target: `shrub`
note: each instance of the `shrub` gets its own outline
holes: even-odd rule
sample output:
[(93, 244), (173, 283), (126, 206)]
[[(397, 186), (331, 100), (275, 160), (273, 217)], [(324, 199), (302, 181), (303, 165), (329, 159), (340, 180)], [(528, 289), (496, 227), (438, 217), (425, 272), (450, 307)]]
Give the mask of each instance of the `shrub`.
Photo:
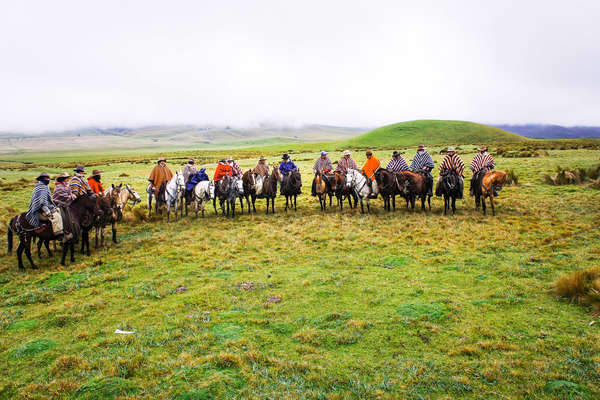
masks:
[(562, 276), (555, 284), (555, 291), (560, 296), (574, 302), (585, 305), (590, 305), (596, 309), (600, 309), (600, 266), (593, 267), (573, 272), (567, 275)]
[(519, 178), (518, 177), (513, 169), (511, 169), (507, 171), (507, 184), (510, 185), (517, 186)]

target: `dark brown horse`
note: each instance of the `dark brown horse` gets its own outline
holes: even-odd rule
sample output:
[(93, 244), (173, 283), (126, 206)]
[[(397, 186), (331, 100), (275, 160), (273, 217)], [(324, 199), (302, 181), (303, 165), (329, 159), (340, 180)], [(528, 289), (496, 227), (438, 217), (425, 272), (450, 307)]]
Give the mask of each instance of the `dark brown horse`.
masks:
[(398, 194), (406, 200), (407, 209), (411, 204), (411, 210), (414, 211), (416, 198), (421, 199), (421, 206), (422, 210), (426, 210), (425, 204), (426, 200), (431, 211), (431, 197), (429, 194), (429, 185), (426, 177), (422, 174), (408, 171), (395, 172)]
[(486, 204), (485, 199), (489, 198), (492, 210), (492, 214), (495, 215), (494, 202), (494, 192), (501, 189), (504, 184), (506, 184), (507, 174), (502, 171), (489, 171), (478, 175), (473, 183), (473, 193), (475, 197), (475, 201), (476, 209), (478, 209), (481, 202), (483, 213), (486, 216)]
[(436, 196), (443, 196), (444, 200), (444, 215), (446, 215), (448, 209), (452, 208), (452, 214), (455, 215), (456, 209), (456, 198), (462, 198), (460, 183), (460, 178), (457, 173), (453, 170), (442, 172), (441, 177), (441, 181), (439, 187), (439, 195), (436, 190)]
[[(57, 239), (54, 234), (50, 223), (45, 224), (36, 229), (29, 224), (25, 218), (26, 212), (13, 217), (10, 221), (7, 234), (8, 252), (11, 255), (13, 244), (13, 235), (19, 235), (19, 245), (17, 249), (18, 266), (20, 270), (25, 268), (21, 257), (24, 251), (33, 269), (38, 268), (33, 261), (31, 255), (31, 241), (34, 236), (41, 242), (47, 243), (51, 240)], [(83, 195), (73, 201), (70, 207), (71, 215), (71, 225), (74, 229), (69, 230), (67, 226), (63, 227), (65, 233), (69, 233), (73, 234), (73, 238), (63, 244), (63, 249), (61, 261), (61, 265), (65, 265), (65, 261), (68, 249), (71, 253), (71, 262), (75, 261), (74, 256), (74, 244), (80, 231), (81, 224), (86, 223), (91, 227), (95, 215), (99, 213), (96, 202), (95, 196)], [(84, 221), (84, 217), (87, 217), (87, 221)]]
[[(252, 170), (249, 170), (244, 173), (242, 177), (243, 189), (243, 195), (246, 199), (248, 209), (250, 214), (252, 210), (256, 213), (255, 203), (257, 195), (256, 191), (257, 187), (257, 179), (258, 177), (262, 186), (262, 179), (255, 174), (254, 174)], [(252, 209), (250, 208), (252, 205)]]
[(294, 169), (289, 175), (281, 189), (282, 194), (285, 196), (286, 200), (285, 212), (289, 208), (293, 207), (296, 212), (297, 208), (297, 197), (301, 192), (302, 183), (300, 171)]
[[(335, 171), (332, 178), (330, 180), (331, 189), (334, 195), (336, 196), (338, 205), (342, 211), (344, 198), (347, 198), (350, 208), (353, 208), (357, 206), (358, 200), (357, 196), (350, 189), (346, 184), (346, 175), (339, 171)], [(354, 204), (352, 203), (352, 199), (354, 199)]]
[(377, 184), (379, 188), (379, 192), (382, 197), (384, 201), (384, 209), (391, 212), (391, 208), (392, 202), (395, 211), (395, 195), (398, 194), (398, 187), (394, 173), (389, 171), (386, 169), (379, 168), (375, 173), (375, 177)]
[(117, 236), (117, 222), (122, 218), (121, 210), (122, 206), (120, 196), (121, 185), (117, 186), (112, 185), (111, 193), (106, 195), (99, 195), (96, 200), (98, 207), (101, 211), (101, 215), (96, 218), (94, 222), (95, 232), (95, 248), (99, 248), (99, 237), (100, 239), (100, 246), (104, 248), (104, 234), (107, 225), (111, 224), (112, 228), (112, 240), (114, 243), (118, 243)]
[(314, 189), (315, 187), (315, 192), (319, 200), (321, 211), (325, 211), (327, 206), (327, 197), (329, 194), (330, 206), (331, 208), (332, 202), (333, 192), (330, 186), (326, 180), (327, 179), (321, 171), (317, 171), (314, 178), (313, 183)]
[(223, 215), (229, 216), (230, 211), (231, 209), (232, 217), (235, 217), (235, 211), (236, 201), (239, 196), (239, 192), (236, 180), (233, 177), (227, 176), (215, 183), (215, 195), (213, 199), (213, 206), (217, 214), (216, 203), (217, 199), (219, 200), (219, 204)]
[(262, 195), (258, 196), (266, 199), (267, 208), (266, 211), (267, 215), (269, 212), (269, 203), (271, 203), (271, 209), (274, 214), (274, 201), (277, 195), (277, 185), (281, 178), (280, 170), (276, 167), (278, 166), (274, 166), (270, 175), (266, 176), (263, 181)]

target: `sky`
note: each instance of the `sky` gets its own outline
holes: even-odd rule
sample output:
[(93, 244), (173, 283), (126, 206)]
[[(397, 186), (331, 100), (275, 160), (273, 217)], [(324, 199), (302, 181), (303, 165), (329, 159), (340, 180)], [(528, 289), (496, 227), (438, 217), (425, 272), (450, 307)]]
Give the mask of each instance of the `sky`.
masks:
[(0, 132), (36, 132), (92, 126), (107, 127), (158, 124), (207, 124), (243, 127), (266, 123), (292, 126), (313, 123), (347, 126), (375, 126), (415, 119), (456, 119), (487, 123), (552, 123), (566, 125), (600, 125), (600, 0), (541, 1), (483, 0), (300, 1), (204, 0), (188, 1), (120, 0), (85, 1), (3, 0), (0, 21)]

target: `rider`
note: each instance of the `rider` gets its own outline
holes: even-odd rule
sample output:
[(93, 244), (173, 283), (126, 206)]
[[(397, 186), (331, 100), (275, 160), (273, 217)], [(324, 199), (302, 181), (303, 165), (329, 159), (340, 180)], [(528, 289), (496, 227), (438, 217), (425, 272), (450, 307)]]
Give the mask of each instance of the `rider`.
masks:
[[(313, 174), (321, 173), (326, 184), (329, 190), (330, 186), (330, 183), (326, 175), (333, 169), (331, 161), (327, 156), (327, 151), (321, 151), (320, 157), (316, 160), (313, 166)], [(316, 182), (317, 181), (313, 180), (311, 192), (311, 196), (316, 196)]]
[(187, 183), (190, 176), (194, 175), (198, 172), (195, 167), (195, 160), (194, 158), (190, 158), (183, 171), (184, 182)]
[(440, 176), (438, 179), (436, 187), (436, 196), (442, 196), (439, 190), (441, 185), (442, 175), (449, 171), (455, 171), (459, 178), (459, 194), (458, 198), (462, 198), (463, 191), (464, 187), (464, 179), (462, 173), (464, 169), (465, 165), (460, 157), (456, 152), (454, 147), (447, 147), (447, 153), (442, 162), (440, 166)]
[(70, 176), (68, 173), (64, 172), (57, 177), (54, 191), (52, 196), (52, 200), (54, 204), (60, 207), (68, 207), (75, 198), (75, 196), (69, 188), (69, 184), (68, 179)]
[(213, 180), (214, 182), (218, 182), (220, 181), (227, 175), (231, 177), (232, 175), (232, 171), (231, 167), (227, 162), (225, 159), (221, 159), (218, 164), (216, 169), (215, 172)]
[(97, 169), (96, 168), (88, 178), (88, 184), (93, 192), (97, 194), (103, 194), (104, 190), (104, 189), (100, 181), (101, 179), (101, 171)]
[(281, 186), (280, 193), (283, 194), (283, 190), (286, 181), (289, 175), (293, 171), (298, 170), (297, 166), (291, 160), (287, 153), (282, 155), (282, 161), (279, 166), (279, 170), (282, 176), (281, 181)]
[(397, 172), (404, 171), (409, 169), (408, 165), (405, 160), (400, 154), (399, 152), (395, 150), (392, 155), (392, 158), (387, 165), (386, 169), (390, 172)]
[(257, 164), (253, 170), (253, 173), (262, 177), (262, 178), (266, 177), (269, 173), (269, 167), (264, 156), (261, 156), (258, 163)]
[(173, 175), (171, 171), (166, 165), (166, 158), (160, 156), (157, 161), (157, 165), (153, 168), (148, 179), (150, 183), (150, 188), (158, 191), (164, 183), (168, 182), (172, 179)]
[[(494, 159), (487, 151), (487, 146), (483, 145), (478, 149), (479, 152), (474, 157), (470, 164), (470, 168), (473, 173), (473, 176), (471, 180), (470, 195), (473, 196), (474, 194), (474, 187), (478, 179), (481, 174), (485, 175), (489, 171), (495, 169), (495, 163)], [(494, 197), (498, 195), (495, 190)]]
[(381, 168), (381, 164), (377, 157), (374, 156), (371, 150), (367, 150), (366, 153), (367, 160), (366, 161), (362, 168), (362, 172), (367, 178), (367, 182), (371, 189), (372, 194), (371, 195), (372, 198), (376, 198), (378, 191), (377, 183), (375, 179), (375, 173)]
[[(53, 235), (58, 236), (63, 235), (63, 224), (61, 214), (51, 198), (50, 190), (48, 186), (50, 182), (50, 177), (48, 173), (43, 172), (36, 178), (38, 182), (35, 186), (26, 217), (27, 221), (36, 229), (40, 227), (40, 220), (50, 221), (52, 227)], [(69, 240), (73, 235), (64, 235), (63, 238), (63, 242)]]
[(233, 156), (229, 156), (227, 160), (228, 163), (231, 168), (232, 176), (235, 178), (241, 178), (243, 174), (243, 171), (241, 167), (237, 164), (232, 157)]
[(351, 169), (358, 170), (358, 167), (354, 160), (351, 158), (351, 154), (349, 150), (344, 150), (343, 155), (343, 157), (339, 160), (336, 168), (336, 172), (346, 174), (350, 168)]
[(428, 185), (428, 195), (432, 197), (433, 177), (431, 173), (434, 167), (434, 163), (432, 158), (430, 154), (428, 153), (424, 144), (420, 144), (417, 149), (417, 153), (416, 153), (410, 166), (410, 170), (414, 172), (423, 174), (426, 177)]
[(69, 187), (72, 193), (76, 198), (81, 196), (81, 195), (93, 193), (89, 185), (84, 176), (84, 166), (77, 166), (74, 171), (75, 171), (75, 175), (70, 179), (69, 183)]

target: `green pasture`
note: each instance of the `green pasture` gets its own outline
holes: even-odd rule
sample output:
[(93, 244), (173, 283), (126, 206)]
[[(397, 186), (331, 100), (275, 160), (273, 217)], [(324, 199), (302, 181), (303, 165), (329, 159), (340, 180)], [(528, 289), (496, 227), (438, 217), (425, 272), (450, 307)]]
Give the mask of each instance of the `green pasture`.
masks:
[[(170, 153), (170, 168), (181, 169), (189, 156), (197, 156), (212, 178), (216, 158), (230, 153), (238, 157), (244, 170), (254, 166), (259, 155), (265, 153), (273, 164), (289, 149), (302, 170), (304, 186), (297, 212), (284, 212), (281, 197), (276, 200), (276, 215), (265, 215), (264, 200), (257, 200), (258, 213), (229, 219), (215, 215), (211, 207), (205, 218), (188, 217), (168, 224), (159, 217), (145, 223), (128, 210), (118, 232), (121, 243), (93, 251), (90, 258), (76, 254), (76, 262), (61, 268), (57, 255), (37, 260), (40, 270), (17, 271), (16, 257), (0, 250), (0, 398), (149, 399), (593, 399), (600, 398), (600, 322), (588, 309), (556, 298), (552, 293), (553, 284), (563, 273), (600, 264), (600, 191), (584, 185), (547, 186), (541, 178), (559, 166), (588, 167), (600, 164), (599, 149), (548, 150), (541, 158), (498, 157), (497, 169), (513, 169), (520, 185), (506, 187), (497, 201), (497, 217), (483, 216), (469, 196), (457, 202), (457, 216), (442, 216), (443, 201), (433, 198), (433, 212), (408, 212), (399, 201), (396, 212), (384, 212), (381, 199), (374, 200), (370, 216), (347, 208), (320, 213), (318, 201), (310, 196), (311, 167), (320, 149), (331, 150), (332, 160), (338, 160), (341, 144), (292, 144), (239, 150), (180, 150)], [(105, 184), (130, 183), (146, 200), (144, 189), (157, 152), (122, 151), (122, 153), (68, 154), (62, 159), (43, 154), (28, 156), (34, 164), (0, 163), (0, 243), (5, 246), (6, 223), (13, 214), (26, 210), (36, 174), (44, 170), (56, 175), (78, 163), (99, 165)], [(474, 143), (458, 150), (467, 165), (472, 159)], [(393, 149), (389, 146), (374, 153), (386, 164)], [(411, 159), (415, 148), (400, 147), (406, 158)], [(438, 166), (440, 146), (430, 149)], [(353, 154), (360, 166), (365, 158), (362, 151)], [(116, 329), (136, 332), (130, 335), (115, 334)]]

